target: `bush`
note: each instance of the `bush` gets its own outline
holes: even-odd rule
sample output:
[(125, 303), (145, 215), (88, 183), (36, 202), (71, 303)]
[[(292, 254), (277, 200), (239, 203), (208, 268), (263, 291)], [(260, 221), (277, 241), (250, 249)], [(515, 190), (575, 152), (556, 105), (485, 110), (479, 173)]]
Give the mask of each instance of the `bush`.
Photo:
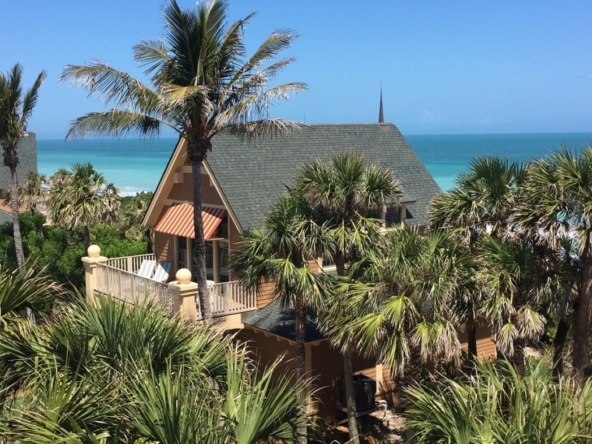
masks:
[[(25, 255), (29, 263), (40, 269), (45, 267), (48, 274), (57, 282), (70, 285), (78, 289), (84, 286), (84, 268), (80, 258), (85, 256), (82, 228), (73, 231), (68, 229), (47, 225), (45, 217), (40, 213), (27, 213), (20, 214), (21, 230)], [(147, 251), (145, 239), (138, 240), (122, 238), (116, 226), (104, 224), (96, 224), (92, 230), (91, 242), (100, 246), (104, 256), (115, 257), (143, 254)], [(11, 223), (0, 224), (0, 261), (5, 269), (16, 269), (17, 265), (14, 247), (13, 228)]]
[(411, 407), (407, 413), (407, 425), (413, 430), (416, 443), (451, 443), (463, 444), (504, 442), (509, 443), (546, 443), (551, 444), (590, 443), (592, 434), (592, 381), (588, 380), (581, 388), (573, 379), (563, 378), (558, 382), (553, 379), (551, 369), (545, 361), (533, 360), (529, 361), (525, 376), (521, 378), (509, 362), (500, 360), (494, 363), (477, 364), (476, 375), (466, 377), (460, 382), (445, 378), (440, 379), (433, 387), (418, 386), (408, 391)]

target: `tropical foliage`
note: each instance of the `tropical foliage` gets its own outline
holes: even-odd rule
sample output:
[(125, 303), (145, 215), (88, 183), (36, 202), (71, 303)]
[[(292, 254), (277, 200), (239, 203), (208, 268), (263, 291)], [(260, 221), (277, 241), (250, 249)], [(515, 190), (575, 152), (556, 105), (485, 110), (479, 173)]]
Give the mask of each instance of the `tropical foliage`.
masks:
[(112, 183), (108, 183), (102, 174), (96, 171), (90, 163), (84, 164), (73, 164), (71, 171), (61, 171), (57, 173), (59, 178), (52, 178), (52, 187), (50, 195), (48, 212), (51, 223), (73, 230), (82, 227), (84, 234), (84, 247), (86, 251), (90, 245), (90, 228), (99, 222), (108, 223), (116, 220), (120, 204), (119, 191)]
[(165, 39), (143, 41), (134, 47), (134, 57), (151, 77), (153, 89), (104, 63), (94, 62), (84, 66), (68, 65), (61, 78), (84, 88), (92, 95), (114, 104), (115, 108), (107, 111), (91, 113), (74, 120), (67, 137), (138, 134), (142, 136), (158, 134), (162, 125), (172, 128), (186, 143), (188, 160), (192, 166), (196, 259), (196, 280), (199, 285), (200, 304), (203, 320), (210, 321), (211, 311), (206, 282), (205, 255), (201, 209), (201, 166), (212, 146), (211, 139), (217, 134), (223, 132), (249, 137), (261, 136), (289, 130), (297, 126), (294, 122), (269, 117), (269, 105), (305, 89), (305, 85), (298, 82), (276, 85), (268, 88), (268, 82), (295, 60), (288, 58), (266, 64), (290, 46), (296, 35), (289, 30), (275, 30), (250, 57), (246, 56), (243, 33), (254, 13), (229, 25), (226, 16), (228, 5), (224, 0), (213, 0), (198, 4), (196, 9), (183, 11), (175, 0), (171, 0), (164, 8)]
[(506, 361), (501, 360), (494, 363), (485, 362), (477, 365), (476, 372), (457, 381), (441, 378), (430, 386), (417, 386), (408, 391), (411, 407), (406, 413), (407, 423), (414, 435), (414, 443), (453, 443), (461, 444), (484, 443), (514, 443), (518, 444), (539, 443), (559, 444), (592, 442), (592, 381), (587, 380), (581, 388), (574, 379), (562, 378), (558, 383), (552, 376), (551, 370), (544, 360), (529, 362), (523, 377)]
[(3, 151), (3, 165), (9, 168), (12, 186), (10, 198), (13, 222), (14, 238), (16, 257), (21, 274), (25, 272), (25, 259), (22, 244), (19, 221), (18, 182), (16, 169), (19, 162), (18, 157), (18, 145), (21, 139), (26, 136), (27, 122), (32, 113), (37, 101), (39, 88), (46, 77), (46, 71), (41, 72), (30, 89), (23, 94), (21, 82), (23, 70), (20, 64), (16, 64), (7, 74), (0, 73), (0, 145)]
[[(318, 225), (323, 227), (311, 241), (318, 242), (316, 249), (318, 254), (335, 264), (337, 275), (343, 277), (353, 262), (359, 260), (373, 250), (375, 245), (380, 242), (380, 233), (383, 223), (379, 220), (366, 217), (369, 209), (380, 208), (384, 218), (387, 206), (398, 207), (398, 197), (401, 193), (401, 186), (394, 178), (389, 170), (376, 165), (366, 165), (366, 159), (360, 153), (351, 152), (334, 155), (328, 164), (319, 159), (301, 167), (295, 179), (295, 187), (290, 194), (299, 195), (307, 202)], [(344, 377), (347, 396), (348, 425), (351, 444), (358, 444), (359, 440), (356, 421), (356, 412), (352, 362), (352, 347), (344, 341), (334, 343), (346, 346), (340, 348), (344, 359)], [(339, 298), (332, 295), (325, 298), (324, 306), (317, 311), (321, 313), (321, 326), (329, 327), (342, 321), (343, 317), (338, 308), (343, 306)], [(329, 315), (336, 315), (336, 320), (331, 319)], [(332, 305), (333, 311), (326, 308)]]
[[(18, 184), (18, 201), (19, 207), (23, 206), (29, 210), (33, 214), (46, 205), (48, 196), (48, 189), (45, 188), (47, 180), (45, 176), (31, 170), (27, 175), (24, 184)], [(4, 205), (10, 205), (11, 193), (11, 189), (7, 190), (3, 190), (4, 201)]]
[[(302, 412), (306, 380), (295, 382), (290, 374), (272, 375), (271, 371), (259, 371), (249, 359), (245, 346), (234, 342), (233, 338), (201, 326), (186, 327), (179, 319), (167, 319), (159, 309), (149, 306), (129, 306), (108, 297), (87, 301), (79, 298), (72, 304), (59, 304), (40, 323), (33, 325), (16, 316), (8, 316), (0, 326), (0, 365), (3, 369), (0, 381), (0, 431), (5, 442), (70, 442), (93, 443), (146, 442), (179, 443), (255, 443), (272, 438), (295, 442)], [(36, 286), (44, 283), (31, 280), (29, 285)]]
[[(84, 234), (82, 226), (74, 231), (67, 229), (46, 224), (46, 218), (40, 213), (31, 214), (26, 212), (20, 214), (20, 223), (22, 230), (23, 248), (29, 264), (34, 266), (35, 272), (44, 267), (53, 279), (71, 288), (82, 288), (84, 284), (84, 270), (80, 258), (86, 255), (84, 248)], [(121, 237), (120, 228), (116, 225), (96, 224), (91, 227), (91, 242), (101, 246), (102, 252), (109, 257), (119, 257), (146, 253), (146, 239), (137, 240)], [(17, 268), (14, 246), (12, 224), (0, 224), (0, 261), (5, 269), (10, 270)]]

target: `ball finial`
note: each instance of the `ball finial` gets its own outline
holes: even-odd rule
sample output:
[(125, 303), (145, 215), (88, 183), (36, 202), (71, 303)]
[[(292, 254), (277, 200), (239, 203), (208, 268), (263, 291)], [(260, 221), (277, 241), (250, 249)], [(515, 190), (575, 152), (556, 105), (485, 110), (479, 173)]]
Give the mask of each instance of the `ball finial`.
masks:
[(180, 268), (176, 273), (176, 278), (178, 283), (181, 284), (187, 284), (191, 282), (191, 278), (192, 276), (191, 271), (185, 268)]
[(101, 252), (101, 250), (99, 246), (95, 245), (90, 245), (87, 251), (89, 257), (94, 258), (99, 257)]

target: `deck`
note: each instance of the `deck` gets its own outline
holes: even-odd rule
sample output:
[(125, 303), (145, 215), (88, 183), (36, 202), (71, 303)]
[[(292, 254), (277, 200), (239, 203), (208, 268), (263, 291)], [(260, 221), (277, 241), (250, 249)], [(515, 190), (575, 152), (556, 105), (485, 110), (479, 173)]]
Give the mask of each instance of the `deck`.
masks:
[[(171, 314), (173, 303), (169, 284), (137, 275), (144, 260), (155, 260), (155, 254), (142, 255), (108, 259), (106, 263), (97, 264), (96, 284), (95, 291), (112, 296), (133, 304), (145, 303), (149, 301), (157, 303), (163, 306), (166, 313)], [(212, 317), (221, 317), (256, 310), (257, 306), (256, 291), (244, 289), (236, 280), (222, 283), (216, 283), (208, 286), (211, 295)], [(196, 298), (197, 311), (200, 312), (198, 299)]]

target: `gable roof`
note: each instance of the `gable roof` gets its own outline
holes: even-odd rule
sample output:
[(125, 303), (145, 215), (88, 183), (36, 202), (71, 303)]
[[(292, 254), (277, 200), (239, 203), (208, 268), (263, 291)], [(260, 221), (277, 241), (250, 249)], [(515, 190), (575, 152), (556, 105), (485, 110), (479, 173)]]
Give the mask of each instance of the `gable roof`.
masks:
[(290, 134), (262, 140), (242, 141), (234, 136), (221, 134), (212, 138), (213, 150), (208, 156), (207, 163), (213, 177), (231, 208), (243, 231), (262, 225), (264, 215), (279, 194), (286, 190), (286, 185), (290, 185), (300, 166), (318, 158), (328, 162), (333, 154), (355, 151), (364, 153), (368, 163), (377, 163), (391, 170), (394, 176), (403, 186), (402, 202), (406, 203), (408, 220), (404, 221), (410, 226), (427, 224), (427, 214), (432, 198), (441, 190), (394, 124), (314, 124)]

